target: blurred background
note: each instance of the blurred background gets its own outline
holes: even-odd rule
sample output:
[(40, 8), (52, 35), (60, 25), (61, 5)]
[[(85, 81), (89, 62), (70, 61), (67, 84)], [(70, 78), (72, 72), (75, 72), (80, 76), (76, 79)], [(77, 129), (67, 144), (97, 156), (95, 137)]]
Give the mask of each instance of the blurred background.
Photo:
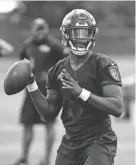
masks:
[[(1, 56), (0, 61), (0, 149), (0, 164), (5, 165), (14, 161), (19, 155), (20, 151), (22, 128), (18, 123), (21, 103), (24, 94), (23, 91), (18, 94), (11, 96), (5, 95), (3, 88), (3, 82), (4, 76), (8, 69), (19, 57), (19, 52), (23, 42), (30, 34), (30, 22), (37, 17), (42, 17), (46, 19), (49, 24), (51, 34), (61, 40), (61, 34), (59, 30), (63, 18), (71, 9), (80, 8), (87, 9), (95, 17), (99, 31), (99, 32), (96, 38), (96, 45), (93, 51), (103, 53), (112, 57), (117, 63), (119, 65), (123, 83), (123, 90), (125, 105), (125, 110), (121, 118), (119, 119), (112, 118), (113, 126), (114, 129), (117, 134), (119, 142), (118, 151), (115, 161), (115, 165), (135, 165), (135, 121), (136, 117), (135, 112), (135, 1), (11, 1), (13, 0), (7, 1), (2, 0), (0, 3), (0, 38), (10, 43), (13, 47), (13, 51), (9, 54)], [(40, 125), (36, 127), (36, 135), (32, 149), (30, 161), (33, 165), (40, 158), (43, 150), (42, 148), (43, 142), (43, 131)], [(64, 130), (60, 120), (57, 121), (55, 129), (57, 130), (56, 139), (52, 156), (52, 164), (54, 163), (54, 159), (56, 154), (56, 150), (60, 142)]]

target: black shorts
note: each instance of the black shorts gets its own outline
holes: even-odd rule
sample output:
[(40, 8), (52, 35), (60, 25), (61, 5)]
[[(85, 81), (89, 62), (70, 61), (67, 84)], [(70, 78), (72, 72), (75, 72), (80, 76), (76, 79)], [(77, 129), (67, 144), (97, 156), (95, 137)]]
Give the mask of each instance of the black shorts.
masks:
[(114, 163), (114, 158), (116, 154), (117, 142), (116, 136), (114, 140), (108, 139), (106, 135), (101, 138), (100, 140), (96, 140), (90, 144), (87, 145), (83, 147), (76, 149), (69, 149), (64, 146), (61, 145), (58, 150), (57, 152), (57, 156), (55, 165), (113, 165)]
[[(23, 104), (21, 109), (20, 122), (25, 125), (41, 124), (45, 124), (50, 123), (55, 121), (43, 121), (42, 117), (40, 115), (36, 109), (32, 101), (30, 94), (29, 95), (28, 91), (26, 91), (26, 96), (25, 96)], [(43, 95), (46, 96), (46, 90), (45, 85), (47, 84), (43, 83), (38, 83), (38, 86)]]

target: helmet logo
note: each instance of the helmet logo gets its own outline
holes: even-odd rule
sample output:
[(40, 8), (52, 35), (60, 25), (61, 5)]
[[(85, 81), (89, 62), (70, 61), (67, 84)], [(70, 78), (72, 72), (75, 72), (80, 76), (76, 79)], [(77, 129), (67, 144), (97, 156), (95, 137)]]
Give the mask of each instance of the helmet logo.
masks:
[(85, 26), (85, 27), (89, 25), (86, 23), (81, 23), (77, 22), (76, 25), (77, 26)]

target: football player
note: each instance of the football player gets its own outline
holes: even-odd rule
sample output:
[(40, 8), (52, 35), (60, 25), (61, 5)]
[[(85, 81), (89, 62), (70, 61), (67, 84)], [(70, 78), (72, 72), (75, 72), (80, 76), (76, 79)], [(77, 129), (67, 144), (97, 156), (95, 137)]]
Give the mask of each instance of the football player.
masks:
[[(63, 51), (64, 51), (64, 47), (62, 43), (57, 39), (49, 34), (49, 27), (47, 21), (42, 18), (37, 18), (32, 21), (31, 26), (31, 36), (24, 41), (20, 54), (20, 58), (21, 60), (25, 58), (31, 61), (32, 67), (33, 72), (38, 85), (40, 90), (45, 97), (46, 95), (46, 89), (47, 73), (48, 69), (52, 66), (58, 61), (66, 56)], [(50, 159), (50, 155), (55, 136), (53, 128), (55, 121), (56, 120), (46, 121), (42, 121), (40, 116), (34, 106), (29, 93), (26, 90), (26, 95), (25, 95), (23, 104), (21, 110), (21, 124), (23, 124), (23, 137), (22, 150), (22, 154), (18, 160), (13, 164), (16, 165), (27, 165), (28, 161), (29, 149), (34, 136), (33, 131), (33, 127), (37, 124), (43, 124), (45, 127), (45, 131), (46, 135), (45, 136), (47, 140), (44, 149), (45, 147), (45, 155), (43, 159), (39, 164), (40, 165), (46, 165), (48, 164)], [(47, 134), (46, 132), (47, 129)]]
[(87, 11), (83, 9), (76, 9), (68, 13), (64, 18), (60, 29), (63, 37), (62, 41), (64, 45), (69, 48), (69, 56), (58, 62), (51, 68), (49, 69), (48, 73), (47, 94), (46, 98), (42, 95), (37, 85), (33, 75), (32, 76), (27, 87), (35, 106), (37, 110), (44, 120), (54, 120), (62, 108), (61, 118), (65, 129), (65, 134), (62, 139), (61, 143), (57, 152), (56, 165), (114, 165), (114, 158), (116, 154), (117, 146), (117, 137), (111, 126), (111, 120), (110, 115), (117, 117), (121, 116), (123, 109), (123, 100), (121, 87), (122, 85), (121, 78), (118, 65), (108, 56), (98, 53), (93, 52), (92, 49), (95, 44), (95, 38), (98, 31), (94, 17)]

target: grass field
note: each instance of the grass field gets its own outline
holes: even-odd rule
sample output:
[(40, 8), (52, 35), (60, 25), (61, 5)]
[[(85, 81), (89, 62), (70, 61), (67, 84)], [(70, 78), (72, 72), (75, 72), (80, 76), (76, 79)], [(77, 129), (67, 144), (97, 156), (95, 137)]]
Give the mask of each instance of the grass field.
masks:
[[(18, 123), (20, 110), (19, 110), (24, 93), (22, 92), (18, 94), (12, 96), (8, 96), (4, 94), (3, 85), (3, 79), (6, 72), (9, 67), (14, 63), (15, 59), (7, 58), (0, 58), (0, 165), (7, 165), (11, 163), (18, 158), (21, 153), (21, 148), (22, 128)], [(115, 165), (134, 165), (135, 163), (135, 132), (134, 121), (135, 117), (133, 117), (133, 120), (129, 122), (122, 121), (118, 121), (113, 118), (113, 127), (118, 136), (118, 153), (115, 160)], [(42, 127), (40, 126), (36, 126), (35, 129), (35, 138), (33, 144), (31, 148), (30, 157), (30, 163), (33, 165), (38, 162), (43, 155), (44, 140), (43, 135), (44, 137), (44, 132)], [(118, 57), (114, 57), (114, 59), (118, 62), (122, 76), (123, 77), (127, 76), (133, 73), (134, 73), (134, 68), (135, 62), (134, 57), (130, 56), (129, 56), (122, 58)], [(60, 120), (59, 119), (55, 126), (56, 132), (56, 140), (55, 142), (51, 160), (53, 165), (55, 159), (56, 151), (57, 148), (60, 142), (62, 134), (63, 134), (64, 130), (61, 124)], [(132, 103), (132, 111), (134, 115), (134, 106)]]

